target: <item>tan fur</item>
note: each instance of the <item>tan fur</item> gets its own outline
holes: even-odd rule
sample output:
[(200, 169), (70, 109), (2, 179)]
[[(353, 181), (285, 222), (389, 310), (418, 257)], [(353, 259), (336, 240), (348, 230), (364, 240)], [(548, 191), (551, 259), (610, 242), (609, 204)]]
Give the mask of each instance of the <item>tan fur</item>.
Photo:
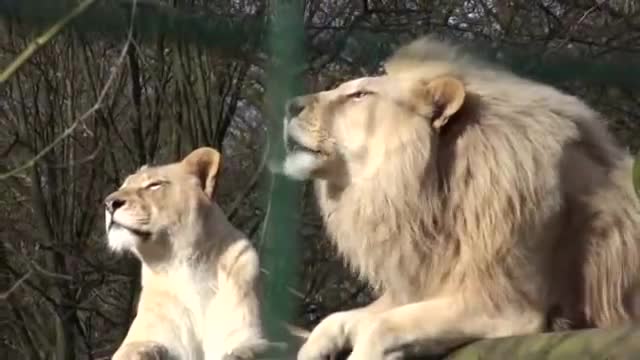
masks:
[(181, 161), (166, 165), (144, 167), (128, 177), (121, 188), (106, 198), (106, 222), (109, 244), (116, 251), (132, 251), (142, 263), (142, 288), (136, 316), (123, 342), (112, 359), (157, 359), (204, 360), (252, 358), (268, 344), (262, 336), (257, 289), (259, 266), (257, 253), (247, 238), (230, 223), (213, 198), (216, 178), (220, 164), (220, 154), (210, 147), (195, 150)]
[(427, 37), (419, 39), (399, 49), (386, 64), (387, 75), (350, 80), (334, 89), (292, 99), (287, 105), (286, 140), (289, 151), (283, 169), (290, 177), (314, 179), (316, 193), (328, 233), (347, 262), (379, 291), (381, 298), (367, 307), (331, 314), (316, 327), (299, 353), (298, 359), (318, 359), (345, 346), (354, 346), (350, 360), (394, 358), (404, 351), (438, 352), (475, 339), (546, 331), (549, 314), (574, 328), (623, 324), (636, 316), (628, 305), (637, 299), (640, 261), (640, 209), (631, 184), (631, 159), (609, 134), (601, 116), (577, 98), (473, 59), (454, 47)]

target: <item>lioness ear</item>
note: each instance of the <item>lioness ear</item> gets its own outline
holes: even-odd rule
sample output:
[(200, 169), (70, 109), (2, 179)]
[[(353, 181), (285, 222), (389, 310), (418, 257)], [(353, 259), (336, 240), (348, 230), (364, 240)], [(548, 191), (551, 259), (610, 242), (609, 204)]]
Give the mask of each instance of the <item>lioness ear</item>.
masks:
[(434, 108), (432, 123), (434, 128), (440, 128), (446, 124), (450, 117), (460, 110), (464, 102), (466, 93), (464, 85), (459, 79), (449, 76), (438, 78), (428, 83), (427, 88), (428, 93), (431, 97)]
[(186, 168), (188, 172), (194, 175), (199, 179), (202, 189), (209, 198), (212, 198), (214, 193), (216, 182), (216, 177), (220, 168), (221, 162), (221, 154), (216, 150), (209, 147), (202, 147), (193, 151), (182, 160), (182, 165)]

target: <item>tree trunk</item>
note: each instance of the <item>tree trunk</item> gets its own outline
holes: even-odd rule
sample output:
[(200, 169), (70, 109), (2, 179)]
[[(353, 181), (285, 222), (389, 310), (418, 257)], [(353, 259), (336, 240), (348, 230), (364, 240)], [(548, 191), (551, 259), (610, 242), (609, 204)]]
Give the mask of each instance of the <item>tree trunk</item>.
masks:
[[(591, 359), (637, 359), (640, 352), (640, 325), (606, 329), (594, 329), (575, 331), (568, 331), (481, 340), (466, 345), (446, 355), (434, 356), (418, 356), (409, 358), (415, 360), (469, 360), (492, 359), (533, 359), (540, 360)], [(335, 360), (344, 360), (348, 354), (342, 354)]]
[(576, 331), (568, 331), (497, 339), (483, 340), (470, 344), (442, 358), (448, 360), (497, 359), (555, 359), (559, 360), (570, 359), (628, 359), (637, 358), (640, 351), (640, 326), (629, 326), (610, 329), (595, 329)]

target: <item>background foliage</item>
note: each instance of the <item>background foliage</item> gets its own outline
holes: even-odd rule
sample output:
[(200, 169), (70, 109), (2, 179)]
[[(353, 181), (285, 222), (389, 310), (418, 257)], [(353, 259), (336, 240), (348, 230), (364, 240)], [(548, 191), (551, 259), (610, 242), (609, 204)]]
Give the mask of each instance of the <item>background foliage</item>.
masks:
[[(265, 96), (270, 45), (265, 37), (273, 4), (266, 0), (141, 0), (131, 42), (127, 41), (131, 0), (99, 1), (71, 27), (48, 43), (0, 88), (0, 173), (6, 173), (29, 160), (96, 104), (111, 75), (114, 78), (99, 106), (65, 139), (28, 169), (0, 181), (0, 291), (14, 287), (0, 301), (0, 359), (107, 359), (123, 337), (135, 311), (139, 266), (130, 256), (116, 257), (105, 248), (101, 199), (118, 186), (124, 176), (144, 164), (174, 161), (201, 144), (221, 148), (225, 158), (218, 199), (234, 224), (252, 237), (261, 248), (258, 231), (265, 217), (264, 185), (267, 163), (264, 153), (270, 111)], [(478, 51), (523, 73), (550, 82), (582, 98), (606, 115), (610, 128), (634, 153), (638, 147), (640, 103), (636, 66), (640, 50), (640, 2), (636, 0), (362, 0), (306, 0), (300, 10), (304, 18), (304, 66), (288, 69), (302, 79), (298, 89), (311, 91), (330, 87), (344, 79), (379, 70), (379, 60), (398, 44), (425, 32), (440, 34), (475, 47)], [(309, 328), (328, 313), (369, 301), (368, 288), (347, 272), (326, 242), (308, 185), (303, 186), (297, 240), (302, 253), (296, 263), (299, 280), (288, 287), (299, 304), (295, 309), (295, 323)], [(0, 69), (4, 69), (50, 22), (64, 14), (76, 1), (0, 0)], [(292, 260), (292, 254), (284, 253), (284, 261)]]

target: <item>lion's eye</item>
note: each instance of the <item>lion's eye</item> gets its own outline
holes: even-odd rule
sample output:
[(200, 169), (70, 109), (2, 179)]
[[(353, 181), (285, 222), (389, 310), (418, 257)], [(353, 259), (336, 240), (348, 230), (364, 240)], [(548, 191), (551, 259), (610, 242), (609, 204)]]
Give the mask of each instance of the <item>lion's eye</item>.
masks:
[(163, 181), (154, 181), (149, 183), (145, 186), (146, 189), (151, 190), (155, 190), (159, 188), (166, 183)]
[(361, 90), (362, 91), (357, 91), (352, 93), (347, 96), (351, 99), (352, 99), (356, 100), (361, 99), (373, 93), (371, 91)]

